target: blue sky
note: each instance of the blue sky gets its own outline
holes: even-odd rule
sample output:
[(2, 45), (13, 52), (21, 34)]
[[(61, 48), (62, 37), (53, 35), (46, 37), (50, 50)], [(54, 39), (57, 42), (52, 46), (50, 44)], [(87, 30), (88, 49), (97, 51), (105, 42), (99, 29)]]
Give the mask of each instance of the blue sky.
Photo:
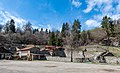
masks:
[[(114, 19), (116, 19), (120, 18), (120, 0), (0, 0), (0, 9), (7, 11), (8, 14), (9, 12), (9, 15), (14, 16), (14, 17), (16, 20), (16, 22), (21, 20), (22, 19), (26, 21), (30, 21), (32, 23), (33, 27), (37, 28), (41, 28), (56, 29), (60, 30), (61, 27), (63, 22), (67, 22), (71, 23), (75, 20), (73, 19), (79, 19), (81, 23), (82, 27), (82, 30), (86, 30), (95, 28), (100, 26), (100, 22), (101, 22), (103, 16), (107, 15)], [(17, 23), (16, 24), (17, 26)]]

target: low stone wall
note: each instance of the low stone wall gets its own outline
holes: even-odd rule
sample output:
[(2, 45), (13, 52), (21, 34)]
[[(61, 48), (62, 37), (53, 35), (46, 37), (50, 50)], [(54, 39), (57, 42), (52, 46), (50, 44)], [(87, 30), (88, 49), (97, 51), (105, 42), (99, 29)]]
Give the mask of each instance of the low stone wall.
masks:
[[(73, 51), (73, 57), (75, 58), (79, 58), (83, 57), (81, 51)], [(65, 50), (66, 57), (71, 57), (71, 50)]]
[(72, 60), (70, 58), (62, 57), (56, 57), (48, 56), (45, 58), (49, 61), (53, 61), (60, 62), (70, 62)]
[(114, 57), (105, 57), (106, 63), (111, 64), (120, 64), (120, 58)]
[(75, 58), (74, 57), (73, 62), (78, 63), (90, 62), (92, 61), (88, 58), (83, 59), (85, 58)]
[[(45, 58), (49, 61), (64, 62), (71, 62), (71, 58), (69, 57), (56, 57), (48, 56)], [(89, 58), (84, 59), (82, 58), (73, 58), (73, 62), (77, 63), (90, 62)]]

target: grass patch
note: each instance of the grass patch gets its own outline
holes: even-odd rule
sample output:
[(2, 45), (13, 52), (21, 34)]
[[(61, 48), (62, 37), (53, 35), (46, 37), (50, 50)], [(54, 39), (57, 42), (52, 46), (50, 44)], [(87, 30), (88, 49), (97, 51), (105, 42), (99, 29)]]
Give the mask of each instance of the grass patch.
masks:
[[(120, 47), (116, 47), (108, 46), (94, 45), (88, 45), (87, 46), (83, 46), (79, 47), (83, 50), (86, 48), (92, 48), (90, 47), (95, 48), (99, 48), (97, 49), (101, 48), (105, 50), (109, 49), (109, 52), (111, 52), (115, 55), (113, 56), (120, 57)], [(93, 51), (95, 50), (91, 51), (93, 50), (87, 52), (92, 52), (90, 53), (95, 52), (103, 52), (101, 51)]]

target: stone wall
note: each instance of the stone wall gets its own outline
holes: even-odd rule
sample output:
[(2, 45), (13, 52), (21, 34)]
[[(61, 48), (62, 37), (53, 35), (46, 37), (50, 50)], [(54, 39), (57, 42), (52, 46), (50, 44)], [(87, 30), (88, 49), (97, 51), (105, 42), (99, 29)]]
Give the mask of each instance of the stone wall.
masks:
[[(49, 61), (64, 62), (71, 62), (71, 58), (69, 57), (56, 57), (48, 56), (45, 58)], [(81, 58), (73, 58), (73, 62), (77, 63), (90, 62), (90, 59), (88, 58), (85, 59)]]
[(56, 57), (48, 56), (45, 58), (49, 61), (53, 61), (60, 62), (70, 62), (72, 60), (70, 58), (62, 57)]
[(88, 58), (83, 59), (85, 58), (75, 58), (74, 57), (73, 62), (77, 63), (81, 63), (90, 62), (92, 61)]
[[(83, 58), (82, 52), (80, 51), (73, 51), (73, 57), (76, 58)], [(66, 57), (71, 57), (71, 50), (65, 50)]]

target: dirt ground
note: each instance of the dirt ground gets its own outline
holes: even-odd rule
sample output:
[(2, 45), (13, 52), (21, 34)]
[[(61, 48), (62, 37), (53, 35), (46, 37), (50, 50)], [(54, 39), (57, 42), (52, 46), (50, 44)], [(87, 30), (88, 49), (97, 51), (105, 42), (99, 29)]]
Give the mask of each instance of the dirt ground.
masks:
[(0, 73), (120, 73), (120, 66), (106, 65), (93, 64), (79, 63), (68, 63), (60, 62), (44, 61), (12, 61), (0, 60)]

